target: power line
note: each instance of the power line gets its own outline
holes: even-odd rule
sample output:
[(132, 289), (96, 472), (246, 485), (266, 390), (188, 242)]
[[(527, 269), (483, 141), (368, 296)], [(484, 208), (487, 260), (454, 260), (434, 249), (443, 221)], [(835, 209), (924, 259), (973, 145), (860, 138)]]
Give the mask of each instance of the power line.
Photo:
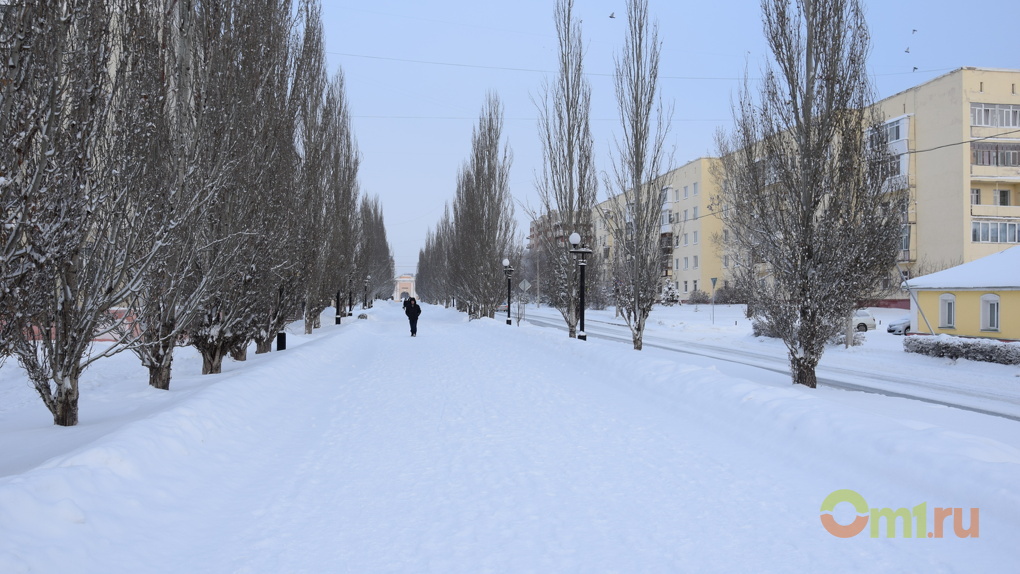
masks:
[[(454, 67), (535, 73), (553, 74), (557, 73), (556, 71), (541, 69), (517, 67), (484, 65), (437, 61), (411, 59), (326, 51), (325, 53), (339, 56), (399, 62), (432, 65)], [(743, 81), (743, 77), (707, 76), (659, 76), (659, 79), (695, 81)], [(941, 69), (916, 70), (912, 72), (892, 72), (880, 74), (874, 74), (874, 76), (892, 76), (914, 74), (918, 72), (926, 73), (950, 70), (955, 68), (939, 68)], [(605, 77), (616, 77), (615, 73), (584, 72), (586, 76)], [(761, 78), (753, 77), (752, 80), (758, 80)]]

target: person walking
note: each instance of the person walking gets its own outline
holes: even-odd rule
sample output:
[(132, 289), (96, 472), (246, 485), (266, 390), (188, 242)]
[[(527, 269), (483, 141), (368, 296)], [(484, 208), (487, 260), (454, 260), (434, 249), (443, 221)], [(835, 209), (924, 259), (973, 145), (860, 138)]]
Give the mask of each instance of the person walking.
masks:
[(409, 319), (411, 335), (412, 337), (416, 337), (418, 317), (421, 313), (421, 309), (414, 298), (410, 298), (405, 309), (405, 313)]

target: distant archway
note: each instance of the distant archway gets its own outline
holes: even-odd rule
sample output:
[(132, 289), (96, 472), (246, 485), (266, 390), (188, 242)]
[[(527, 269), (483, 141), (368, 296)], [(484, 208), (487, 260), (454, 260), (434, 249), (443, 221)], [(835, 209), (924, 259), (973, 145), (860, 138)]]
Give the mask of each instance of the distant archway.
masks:
[(402, 291), (400, 295), (400, 300), (406, 300), (410, 298), (410, 294), (406, 291)]

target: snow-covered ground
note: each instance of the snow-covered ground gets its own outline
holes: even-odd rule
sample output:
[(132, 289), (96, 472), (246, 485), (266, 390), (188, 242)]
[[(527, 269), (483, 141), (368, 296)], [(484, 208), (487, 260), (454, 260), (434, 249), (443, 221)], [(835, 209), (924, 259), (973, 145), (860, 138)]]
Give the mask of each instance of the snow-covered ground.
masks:
[[(655, 348), (634, 352), (628, 345), (597, 338), (595, 321), (612, 322), (612, 314), (589, 313), (589, 341), (576, 341), (553, 329), (530, 325), (507, 327), (502, 319), (467, 322), (463, 314), (425, 305), (417, 338), (410, 338), (399, 304), (378, 302), (367, 320), (325, 326), (310, 337), (293, 325), (287, 351), (225, 363), (222, 376), (200, 376), (200, 361), (191, 349), (181, 349), (169, 393), (149, 389), (145, 372), (129, 353), (98, 362), (83, 377), (80, 426), (57, 428), (13, 361), (0, 369), (0, 572), (786, 572), (818, 569), (848, 572), (993, 572), (1016, 568), (1020, 530), (1020, 422), (913, 400), (826, 388), (796, 389), (778, 372)], [(822, 363), (957, 380), (976, 377), (993, 388), (1017, 387), (1020, 369), (907, 356), (882, 325), (859, 349), (830, 349)], [(737, 308), (717, 308), (713, 327), (708, 306), (656, 310), (649, 338), (729, 345), (734, 351), (783, 352), (775, 342), (750, 338)], [(823, 500), (842, 488), (854, 491), (874, 510), (861, 534), (837, 539), (821, 525)], [(925, 531), (888, 539), (878, 509), (914, 509), (924, 502)], [(849, 525), (858, 514), (848, 500), (835, 506), (835, 523)], [(961, 508), (960, 539), (950, 517), (936, 524), (936, 508)], [(870, 537), (870, 523), (882, 523), (882, 537)]]

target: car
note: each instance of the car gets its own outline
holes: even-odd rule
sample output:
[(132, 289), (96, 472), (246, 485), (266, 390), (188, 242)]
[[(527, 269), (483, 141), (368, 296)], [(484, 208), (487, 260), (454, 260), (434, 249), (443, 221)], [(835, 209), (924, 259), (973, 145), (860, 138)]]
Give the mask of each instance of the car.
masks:
[(497, 307), (496, 312), (497, 313), (506, 313), (508, 310), (508, 304), (506, 303), (502, 303)]
[(852, 323), (856, 331), (863, 332), (875, 329), (876, 327), (876, 321), (872, 314), (867, 309), (860, 309), (856, 310), (852, 319)]
[(904, 316), (889, 322), (887, 329), (887, 332), (896, 335), (904, 335), (911, 327), (911, 316)]

